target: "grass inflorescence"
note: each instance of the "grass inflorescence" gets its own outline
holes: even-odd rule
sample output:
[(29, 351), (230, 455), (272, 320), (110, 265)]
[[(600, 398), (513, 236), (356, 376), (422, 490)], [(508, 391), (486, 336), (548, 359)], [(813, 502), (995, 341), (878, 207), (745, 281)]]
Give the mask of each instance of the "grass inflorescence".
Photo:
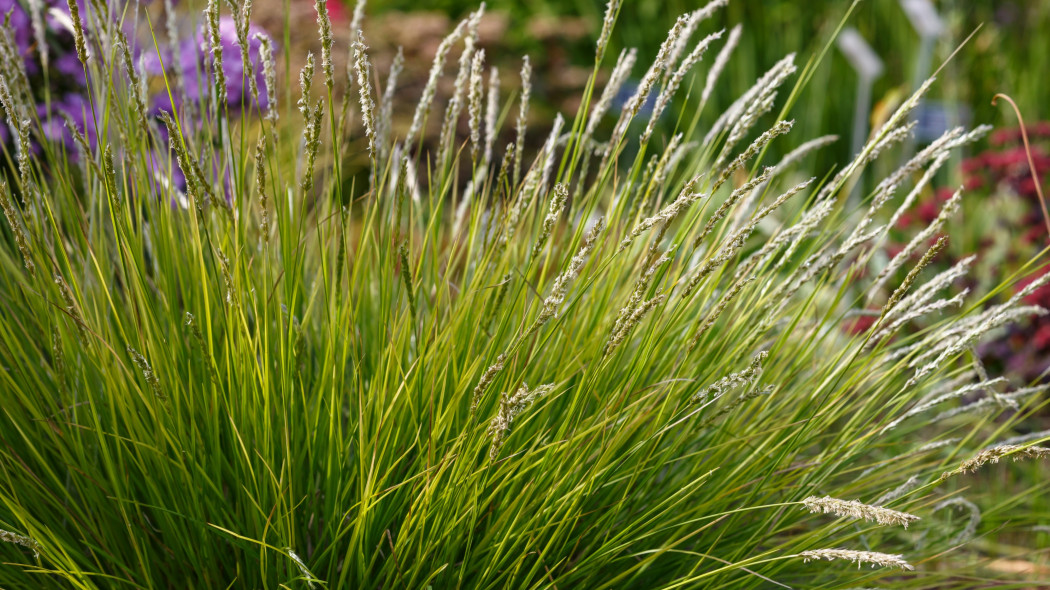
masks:
[[(522, 91), (505, 98), (476, 41), (480, 8), (441, 43), (405, 136), (391, 122), (394, 72), (375, 72), (355, 9), (351, 66), (337, 75), (327, 3), (316, 1), (324, 85), (314, 91), (314, 56), (300, 72), (299, 98), (281, 99), (273, 42), (248, 28), (249, 8), (237, 8), (239, 44), (259, 42), (250, 106), (234, 110), (223, 74), (223, 48), (223, 3), (208, 2), (202, 103), (180, 102), (164, 118), (145, 117), (138, 75), (122, 36), (104, 34), (121, 17), (70, 1), (78, 56), (88, 78), (91, 129), (69, 153), (49, 142), (15, 71), (0, 71), (7, 125), (26, 137), (6, 156), (0, 266), (0, 586), (264, 588), (836, 588), (877, 584), (914, 588), (989, 587), (960, 541), (1038, 525), (1021, 500), (1045, 491), (1045, 483), (1020, 481), (1009, 497), (963, 488), (959, 475), (1003, 458), (1045, 460), (1044, 440), (1001, 437), (1044, 393), (973, 372), (968, 354), (987, 332), (1045, 310), (1024, 304), (1024, 293), (982, 311), (956, 286), (969, 264), (929, 277), (930, 241), (955, 203), (913, 245), (923, 259), (876, 257), (903, 188), (979, 135), (956, 129), (918, 154), (859, 203), (846, 200), (858, 175), (909, 134), (909, 114), (931, 85), (919, 87), (837, 174), (806, 169), (806, 156), (835, 140), (793, 138), (789, 99), (779, 118), (769, 115), (795, 72), (793, 55), (775, 65), (708, 128), (701, 128), (685, 89), (704, 83), (704, 105), (740, 34), (701, 33), (722, 0), (679, 19), (616, 121), (604, 121), (619, 86), (632, 75), (637, 53), (605, 54), (621, 2), (611, 0), (596, 51), (598, 59), (578, 112), (560, 119), (531, 162), (527, 138), (533, 71), (527, 57), (521, 67)], [(454, 51), (460, 51), (453, 98), (445, 106), (436, 93)], [(942, 522), (950, 506), (975, 514), (961, 534)], [(369, 158), (368, 178), (353, 177), (340, 153)], [(877, 318), (866, 331), (843, 328), (873, 307)], [(444, 127), (436, 147), (423, 136), (431, 115)], [(656, 96), (664, 120), (645, 119), (647, 97)], [(40, 158), (18, 158), (28, 141), (40, 147)], [(611, 91), (599, 88), (602, 68), (612, 68)], [(677, 112), (673, 135), (660, 135)]]

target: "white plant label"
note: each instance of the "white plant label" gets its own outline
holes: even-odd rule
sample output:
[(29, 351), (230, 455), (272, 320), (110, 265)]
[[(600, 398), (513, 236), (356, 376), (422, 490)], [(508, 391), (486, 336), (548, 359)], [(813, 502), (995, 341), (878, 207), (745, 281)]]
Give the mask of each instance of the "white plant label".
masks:
[(921, 37), (932, 38), (940, 37), (945, 31), (945, 26), (936, 9), (930, 0), (901, 0), (901, 5), (912, 25)]
[(885, 68), (882, 61), (860, 33), (855, 28), (844, 28), (837, 39), (837, 45), (851, 65), (858, 73), (860, 77), (869, 80), (873, 80), (879, 77)]

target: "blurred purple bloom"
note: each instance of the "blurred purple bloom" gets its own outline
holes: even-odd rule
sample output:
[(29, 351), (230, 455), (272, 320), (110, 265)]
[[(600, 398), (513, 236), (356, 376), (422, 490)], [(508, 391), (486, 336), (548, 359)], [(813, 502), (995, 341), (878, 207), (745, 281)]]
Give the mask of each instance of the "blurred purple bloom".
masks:
[[(7, 15), (16, 47), (37, 99), (36, 112), (42, 124), (42, 138), (61, 146), (72, 156), (78, 153), (67, 120), (92, 144), (96, 143), (97, 134), (91, 113), (86, 76), (75, 50), (72, 21), (66, 0), (43, 0), (45, 33), (49, 60), (49, 72), (45, 77), (30, 14), (23, 0), (0, 0), (0, 14)], [(202, 26), (192, 38), (182, 43), (174, 53), (163, 53), (163, 67), (160, 57), (143, 47), (132, 47), (137, 58), (141, 58), (145, 73), (156, 76), (167, 72), (178, 71), (183, 82), (182, 92), (162, 90), (152, 98), (154, 112), (165, 111), (173, 113), (172, 99), (201, 103), (209, 97), (212, 87), (206, 71), (211, 59), (206, 31)], [(220, 38), (229, 109), (256, 108), (265, 109), (268, 103), (260, 51), (261, 44), (254, 35), (269, 35), (257, 25), (248, 25), (249, 58), (260, 95), (257, 102), (252, 98), (240, 47), (237, 43), (237, 26), (232, 16), (220, 19)], [(175, 195), (172, 203), (184, 207), (186, 180), (177, 165), (170, 171), (162, 169), (159, 156), (166, 148), (167, 139), (164, 127), (160, 126), (161, 136), (150, 159), (162, 192)], [(220, 161), (198, 162), (213, 187), (229, 197), (232, 193), (232, 178)], [(6, 121), (0, 121), (0, 142), (6, 143), (15, 140)], [(81, 18), (85, 19), (89, 10), (86, 0), (76, 0), (81, 8)], [(130, 41), (136, 38), (134, 30), (127, 28), (124, 32)], [(34, 145), (34, 151), (41, 154), (43, 146)], [(113, 4), (115, 0), (103, 0), (103, 4)], [(49, 104), (42, 98), (50, 95)]]
[[(92, 142), (96, 136), (90, 117), (85, 115), (89, 109), (85, 73), (76, 55), (68, 5), (65, 0), (43, 0), (45, 35), (49, 55), (50, 75), (45, 79), (29, 12), (19, 0), (0, 0), (0, 13), (9, 19), (13, 37), (31, 86), (38, 93), (37, 114), (43, 125), (43, 134), (49, 140), (63, 142), (69, 149), (72, 145), (72, 137), (65, 125), (64, 115), (68, 115), (81, 132)], [(13, 138), (6, 120), (0, 123), (0, 141), (7, 143)], [(45, 86), (52, 97), (50, 107), (43, 100)], [(78, 0), (82, 13), (86, 10), (86, 2)]]
[(10, 23), (14, 30), (16, 43), (23, 55), (27, 52), (32, 41), (31, 22), (27, 12), (18, 0), (0, 0), (0, 13), (6, 17), (10, 14)]
[(50, 66), (54, 72), (64, 77), (68, 80), (80, 86), (86, 87), (86, 79), (85, 70), (74, 52), (68, 52), (51, 59)]
[(96, 141), (96, 132), (91, 115), (90, 103), (85, 95), (80, 93), (68, 93), (62, 96), (54, 98), (49, 113), (45, 105), (38, 105), (38, 115), (41, 120), (45, 137), (51, 141), (62, 143), (70, 153), (75, 153), (72, 134), (65, 125), (67, 116), (82, 134), (83, 132), (90, 145)]
[(14, 32), (14, 39), (19, 52), (27, 62), (27, 69), (36, 69), (36, 63), (28, 59), (34, 39), (32, 31), (31, 20), (28, 13), (22, 6), (18, 0), (0, 0), (0, 13), (10, 20), (10, 25)]
[[(171, 71), (174, 67), (181, 74), (185, 85), (185, 99), (198, 103), (203, 102), (210, 95), (211, 82), (205, 78), (204, 64), (210, 63), (211, 57), (206, 31), (202, 26), (193, 39), (181, 43), (176, 56), (163, 55), (164, 69)], [(223, 71), (226, 81), (228, 107), (232, 109), (255, 106), (250, 90), (237, 39), (236, 25), (232, 17), (222, 17), (220, 21), (220, 36), (222, 51)], [(248, 31), (249, 56), (259, 91), (258, 107), (264, 110), (268, 102), (263, 80), (262, 61), (260, 55), (260, 42), (253, 37), (257, 34), (268, 35), (261, 27), (251, 24)], [(154, 108), (158, 111), (173, 112), (171, 99), (180, 100), (179, 96), (169, 97), (168, 92), (160, 92), (153, 99)], [(148, 73), (155, 75), (162, 75), (161, 60), (154, 55), (146, 57), (145, 66)]]

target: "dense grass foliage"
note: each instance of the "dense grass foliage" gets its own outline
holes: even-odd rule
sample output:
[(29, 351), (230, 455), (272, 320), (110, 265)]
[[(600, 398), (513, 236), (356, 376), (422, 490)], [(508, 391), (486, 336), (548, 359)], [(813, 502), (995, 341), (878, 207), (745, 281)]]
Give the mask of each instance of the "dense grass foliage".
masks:
[[(979, 557), (1013, 557), (1000, 543), (1036, 540), (1047, 515), (1045, 479), (1010, 478), (1006, 487), (974, 488), (972, 471), (991, 461), (1033, 466), (1049, 452), (1031, 439), (1006, 440), (1014, 423), (1042, 403), (1043, 390), (989, 377), (969, 351), (987, 332), (1044, 310), (1025, 306), (1022, 295), (986, 309), (958, 286), (968, 261), (939, 274), (922, 271), (943, 244), (937, 235), (957, 200), (893, 260), (876, 257), (893, 217), (909, 207), (950, 153), (985, 132), (954, 130), (907, 161), (862, 201), (847, 196), (869, 162), (894, 158), (925, 85), (901, 106), (849, 165), (830, 174), (806, 170), (807, 154), (833, 144), (822, 137), (775, 164), (762, 161), (766, 147), (791, 131), (791, 100), (813, 72), (785, 57), (707, 129), (685, 112), (674, 138), (651, 133), (647, 93), (673, 118), (675, 89), (714, 85), (732, 52), (704, 18), (722, 2), (681, 18), (611, 132), (599, 125), (632, 57), (623, 53), (608, 88), (595, 87), (619, 4), (612, 2), (581, 111), (555, 128), (538, 155), (523, 154), (528, 95), (500, 96), (473, 41), (478, 12), (458, 26), (435, 61), (435, 79), (452, 69), (457, 93), (447, 106), (421, 96), (417, 123), (442, 116), (441, 145), (422, 150), (416, 125), (406, 138), (391, 134), (388, 73), (372, 71), (363, 37), (351, 47), (351, 71), (333, 72), (330, 45), (302, 71), (299, 103), (270, 100), (233, 112), (216, 63), (203, 62), (204, 102), (172, 100), (177, 112), (155, 116), (141, 105), (139, 66), (120, 42), (120, 17), (94, 5), (80, 14), (94, 134), (67, 151), (44, 136), (5, 30), (0, 74), (6, 120), (18, 130), (1, 194), (5, 218), (0, 265), (0, 587), (143, 588), (705, 588), (990, 587), (996, 574)], [(339, 163), (353, 150), (369, 150), (368, 178), (349, 179)], [(203, 18), (209, 46), (218, 47), (220, 6), (212, 0)], [(265, 50), (262, 83), (248, 92), (280, 98)], [(250, 7), (233, 12), (246, 45)], [(322, 41), (329, 37), (325, 3), (316, 4)], [(163, 78), (173, 97), (187, 81)]]

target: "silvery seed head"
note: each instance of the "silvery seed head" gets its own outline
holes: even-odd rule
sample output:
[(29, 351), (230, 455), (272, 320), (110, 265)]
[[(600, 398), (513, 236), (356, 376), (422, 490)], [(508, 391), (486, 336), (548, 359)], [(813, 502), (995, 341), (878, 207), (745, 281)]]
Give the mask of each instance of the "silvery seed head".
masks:
[(821, 549), (817, 550), (804, 551), (798, 555), (806, 561), (815, 560), (846, 560), (854, 562), (859, 566), (864, 563), (874, 566), (891, 567), (907, 570), (915, 569), (908, 562), (903, 559), (903, 555), (866, 551), (857, 551), (845, 549)]
[(906, 527), (911, 523), (920, 519), (919, 517), (906, 513), (878, 506), (865, 504), (854, 500), (842, 500), (828, 496), (820, 497), (811, 496), (802, 501), (803, 507), (813, 513), (822, 513), (870, 521), (883, 525), (894, 525)]

